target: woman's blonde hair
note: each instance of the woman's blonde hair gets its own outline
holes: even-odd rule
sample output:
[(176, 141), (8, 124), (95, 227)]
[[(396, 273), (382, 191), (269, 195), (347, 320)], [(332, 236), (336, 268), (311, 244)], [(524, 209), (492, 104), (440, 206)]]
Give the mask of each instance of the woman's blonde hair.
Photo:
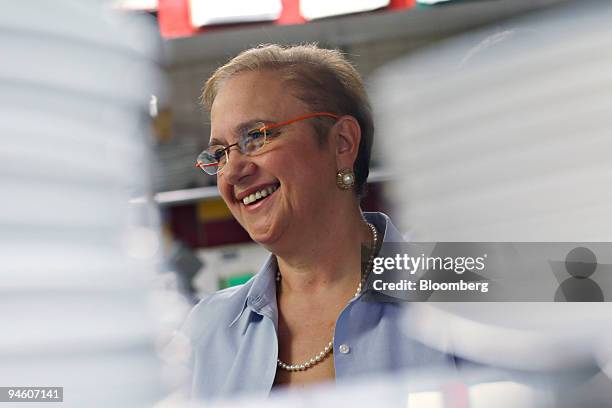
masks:
[[(280, 74), (279, 78), (292, 87), (296, 97), (305, 103), (314, 112), (330, 112), (340, 115), (351, 115), (357, 120), (361, 128), (361, 139), (354, 168), (356, 183), (355, 191), (358, 197), (362, 195), (369, 172), (369, 166), (374, 128), (370, 104), (361, 77), (354, 67), (339, 51), (320, 48), (314, 44), (291, 46), (283, 46), (272, 44), (249, 49), (244, 51), (216, 70), (206, 83), (203, 90), (202, 101), (209, 111), (217, 94), (224, 82), (235, 74), (245, 71), (277, 70)], [(320, 118), (315, 120), (315, 127), (320, 143), (325, 143), (330, 119)]]

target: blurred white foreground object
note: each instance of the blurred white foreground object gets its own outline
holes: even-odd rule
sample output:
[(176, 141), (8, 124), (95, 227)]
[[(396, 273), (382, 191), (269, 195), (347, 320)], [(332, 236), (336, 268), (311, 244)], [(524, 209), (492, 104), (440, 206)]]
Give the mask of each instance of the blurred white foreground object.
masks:
[[(612, 136), (612, 2), (577, 2), (511, 22), (503, 30), (484, 30), (438, 45), (382, 68), (374, 82), (374, 98), (377, 114), (379, 139), (389, 165), (399, 176), (392, 193), (401, 227), (416, 242), (444, 242), (465, 241), (490, 242), (559, 241), (573, 242), (612, 241)], [(565, 370), (591, 364), (601, 355), (598, 345), (611, 342), (612, 304), (556, 304), (544, 303), (500, 304), (464, 304), (442, 303), (414, 305), (405, 332), (429, 344), (480, 362), (528, 370)]]
[(163, 392), (159, 385), (158, 363), (153, 345), (155, 326), (148, 309), (147, 286), (154, 275), (160, 248), (157, 211), (152, 205), (128, 206), (129, 197), (149, 193), (149, 137), (146, 126), (149, 97), (160, 92), (160, 73), (155, 62), (157, 43), (154, 28), (141, 19), (116, 16), (99, 2), (41, 1), (6, 2), (0, 15), (2, 62), (0, 69), (0, 132), (2, 136), (0, 182), (0, 276), (0, 385), (5, 386), (64, 386), (64, 407), (123, 407), (150, 406)]
[(382, 69), (374, 83), (379, 139), (388, 162), (402, 176), (393, 193), (402, 229), (409, 230), (413, 241), (612, 241), (612, 161), (609, 156), (612, 151), (612, 52), (612, 4), (608, 2), (577, 2), (572, 7), (534, 14), (500, 31), (485, 30), (456, 39), (391, 64)]

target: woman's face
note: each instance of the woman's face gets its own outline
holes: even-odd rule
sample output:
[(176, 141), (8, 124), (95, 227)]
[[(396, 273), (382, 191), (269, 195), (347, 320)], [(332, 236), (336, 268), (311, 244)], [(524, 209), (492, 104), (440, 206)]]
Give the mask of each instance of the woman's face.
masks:
[[(235, 217), (255, 241), (267, 246), (273, 246), (285, 239), (300, 242), (315, 219), (319, 219), (329, 209), (338, 190), (335, 186), (336, 162), (333, 143), (324, 143), (321, 147), (317, 142), (311, 119), (281, 127), (278, 135), (253, 156), (246, 156), (239, 152), (237, 146), (231, 149), (228, 162), (217, 176), (220, 194)], [(278, 79), (278, 72), (244, 72), (235, 75), (222, 84), (211, 109), (211, 137), (226, 146), (237, 142), (241, 129), (259, 121), (268, 123), (285, 121), (312, 112), (305, 104), (291, 94), (291, 90)], [(273, 193), (252, 203), (244, 204), (243, 198), (255, 192), (265, 190), (269, 193), (271, 189), (276, 189)]]

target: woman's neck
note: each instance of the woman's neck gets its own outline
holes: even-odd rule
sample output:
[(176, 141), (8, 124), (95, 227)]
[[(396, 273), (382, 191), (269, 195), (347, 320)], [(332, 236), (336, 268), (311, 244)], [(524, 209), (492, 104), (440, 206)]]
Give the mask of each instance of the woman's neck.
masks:
[(372, 238), (371, 231), (366, 223), (358, 206), (348, 213), (345, 211), (341, 214), (332, 214), (324, 220), (319, 220), (316, 225), (306, 231), (302, 231), (299, 240), (290, 248), (282, 252), (276, 253), (280, 272), (282, 277), (282, 288), (287, 293), (299, 293), (311, 295), (322, 292), (355, 290), (361, 278), (361, 243), (370, 243)]

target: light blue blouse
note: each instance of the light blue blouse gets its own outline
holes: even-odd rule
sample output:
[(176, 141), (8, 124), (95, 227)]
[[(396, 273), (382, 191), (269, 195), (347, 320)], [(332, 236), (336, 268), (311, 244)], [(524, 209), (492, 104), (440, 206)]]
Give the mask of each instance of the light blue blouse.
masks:
[[(211, 399), (234, 397), (248, 393), (260, 396), (269, 395), (275, 377), (278, 352), (277, 329), (278, 318), (275, 277), (277, 269), (276, 258), (271, 255), (259, 272), (245, 284), (220, 291), (201, 300), (191, 312), (184, 327), (184, 333), (190, 338), (192, 349), (192, 398)], [(359, 296), (348, 303), (339, 316), (335, 327), (333, 356), (337, 383), (342, 383), (365, 374), (386, 373), (398, 370), (431, 368), (435, 365), (454, 367), (453, 357), (428, 347), (402, 334), (401, 327), (406, 304), (366, 301)], [(404, 239), (384, 213), (364, 213), (366, 220), (374, 224), (383, 237), (383, 242), (400, 242)]]

